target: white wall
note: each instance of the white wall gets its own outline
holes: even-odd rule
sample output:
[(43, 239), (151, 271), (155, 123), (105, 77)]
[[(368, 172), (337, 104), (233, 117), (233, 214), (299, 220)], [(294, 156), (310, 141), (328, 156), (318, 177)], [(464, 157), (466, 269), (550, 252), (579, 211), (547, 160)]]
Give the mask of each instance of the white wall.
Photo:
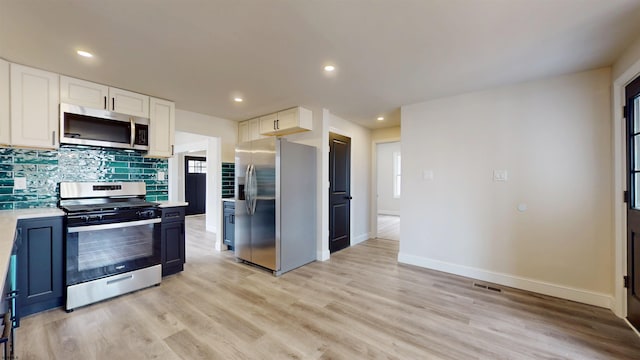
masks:
[[(205, 153), (201, 156), (207, 156), (206, 150), (208, 146), (208, 142), (211, 137), (197, 134), (188, 133), (181, 131), (175, 131), (174, 157), (169, 161), (173, 161), (173, 166), (170, 165), (169, 175), (170, 182), (169, 199), (173, 201), (185, 201), (184, 157), (194, 152)], [(215, 158), (219, 158), (220, 154), (209, 154)]]
[(636, 63), (640, 60), (640, 37), (638, 37), (621, 55), (612, 66), (612, 79), (618, 79), (628, 70)]
[(371, 152), (372, 156), (371, 163), (371, 197), (372, 201), (370, 211), (371, 234), (378, 234), (377, 223), (378, 211), (376, 197), (377, 199), (377, 145), (382, 143), (393, 142), (397, 142), (401, 140), (401, 129), (400, 125), (395, 127), (374, 129), (370, 133), (372, 142), (371, 145)]
[(179, 109), (176, 109), (176, 131), (180, 131), (188, 133), (203, 135), (213, 137), (217, 137), (221, 139), (221, 158), (223, 162), (235, 162), (235, 145), (237, 141), (237, 122), (216, 117), (188, 111)]
[(377, 144), (376, 154), (377, 168), (377, 210), (378, 214), (395, 215), (400, 215), (400, 198), (394, 198), (394, 153), (400, 153), (401, 149), (400, 142), (390, 142), (388, 143), (381, 143)]
[(181, 174), (184, 167), (184, 154), (178, 154), (190, 151), (206, 151), (207, 163), (206, 208), (205, 222), (207, 231), (216, 233), (215, 249), (219, 250), (223, 249), (221, 233), (222, 224), (221, 181), (221, 162), (235, 162), (235, 145), (237, 137), (237, 122), (193, 112), (176, 109), (176, 135), (174, 151), (176, 155), (169, 160), (169, 200), (184, 201), (184, 180)]
[(329, 131), (352, 138), (351, 139), (351, 195), (353, 199), (351, 203), (351, 246), (371, 238), (370, 208), (371, 204), (370, 198), (371, 190), (371, 131), (361, 126), (331, 114), (329, 125)]
[(375, 129), (371, 131), (371, 137), (373, 142), (380, 142), (399, 141), (401, 136), (401, 129), (400, 125), (395, 127)]
[[(446, 98), (402, 107), (403, 192), (412, 196), (402, 196), (402, 232), (399, 261), (601, 306), (610, 307), (612, 289), (612, 152), (610, 118), (610, 68), (595, 70)], [(492, 182), (493, 170), (508, 170), (508, 182)], [(433, 170), (433, 180), (423, 180), (423, 170)], [(518, 205), (526, 206), (526, 212), (518, 211)]]
[(328, 110), (303, 106), (313, 112), (313, 130), (297, 134), (287, 136), (288, 141), (300, 143), (316, 147), (317, 151), (316, 166), (317, 181), (316, 196), (316, 232), (317, 254), (316, 259), (322, 261), (326, 260), (330, 258), (328, 243), (328, 147), (328, 126), (330, 114)]

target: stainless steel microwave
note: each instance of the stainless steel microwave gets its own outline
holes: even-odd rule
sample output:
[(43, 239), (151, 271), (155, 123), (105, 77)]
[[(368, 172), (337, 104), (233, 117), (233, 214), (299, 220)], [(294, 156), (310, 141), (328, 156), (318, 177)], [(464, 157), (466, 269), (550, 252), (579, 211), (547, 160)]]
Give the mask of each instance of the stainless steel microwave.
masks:
[(60, 108), (60, 143), (97, 146), (116, 148), (143, 150), (149, 150), (149, 119), (98, 109), (94, 109), (76, 105), (61, 103)]

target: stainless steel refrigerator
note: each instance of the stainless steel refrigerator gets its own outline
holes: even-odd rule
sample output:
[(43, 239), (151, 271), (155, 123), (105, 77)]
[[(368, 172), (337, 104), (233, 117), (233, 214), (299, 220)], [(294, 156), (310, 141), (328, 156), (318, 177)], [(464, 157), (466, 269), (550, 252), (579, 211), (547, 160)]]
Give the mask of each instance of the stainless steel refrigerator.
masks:
[(316, 148), (274, 137), (242, 143), (236, 146), (235, 159), (235, 255), (237, 259), (261, 266), (278, 275), (316, 260)]

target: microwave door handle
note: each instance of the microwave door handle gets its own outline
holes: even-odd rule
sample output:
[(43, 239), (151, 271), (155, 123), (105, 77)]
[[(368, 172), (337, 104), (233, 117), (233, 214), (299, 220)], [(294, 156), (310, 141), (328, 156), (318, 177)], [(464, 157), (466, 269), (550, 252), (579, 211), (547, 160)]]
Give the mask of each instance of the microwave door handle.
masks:
[(130, 117), (131, 131), (130, 140), (130, 144), (131, 148), (133, 148), (135, 143), (136, 130), (135, 129), (135, 122), (133, 117)]

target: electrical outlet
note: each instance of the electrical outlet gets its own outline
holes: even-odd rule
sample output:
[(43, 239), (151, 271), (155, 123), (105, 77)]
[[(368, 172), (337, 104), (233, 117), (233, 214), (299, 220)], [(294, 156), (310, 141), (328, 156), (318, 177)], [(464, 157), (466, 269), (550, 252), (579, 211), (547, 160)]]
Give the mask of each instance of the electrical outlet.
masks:
[(504, 182), (508, 180), (508, 174), (507, 170), (494, 170), (493, 175), (493, 181), (496, 182)]
[(164, 181), (166, 177), (166, 173), (162, 171), (158, 171), (157, 174), (157, 180), (160, 181)]
[(26, 190), (27, 188), (27, 186), (26, 177), (15, 177), (14, 180), (14, 190)]

